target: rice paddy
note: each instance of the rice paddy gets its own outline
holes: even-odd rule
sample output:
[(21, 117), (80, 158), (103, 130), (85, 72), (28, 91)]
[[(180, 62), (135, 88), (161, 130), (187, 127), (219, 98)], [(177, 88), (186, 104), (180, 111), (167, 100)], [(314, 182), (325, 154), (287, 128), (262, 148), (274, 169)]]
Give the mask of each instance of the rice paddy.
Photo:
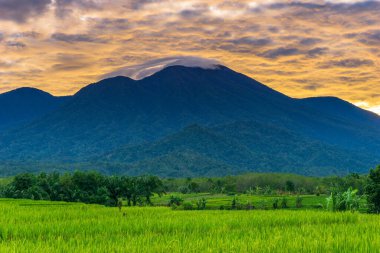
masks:
[(256, 210), (244, 211), (210, 210), (194, 211), (172, 210), (166, 207), (135, 207), (118, 209), (97, 205), (57, 202), (22, 200), (4, 200), (0, 201), (0, 252), (380, 252), (380, 216), (350, 212), (334, 213), (321, 210)]

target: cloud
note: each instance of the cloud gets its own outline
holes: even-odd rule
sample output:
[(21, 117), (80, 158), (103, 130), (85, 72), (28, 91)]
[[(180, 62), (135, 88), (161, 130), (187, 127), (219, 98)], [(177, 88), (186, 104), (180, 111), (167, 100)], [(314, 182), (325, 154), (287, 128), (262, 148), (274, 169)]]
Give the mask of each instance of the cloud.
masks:
[[(0, 51), (2, 55), (0, 66), (7, 70), (2, 72), (1, 90), (6, 86), (32, 86), (36, 84), (48, 91), (58, 95), (70, 94), (87, 84), (95, 81), (105, 73), (128, 74), (141, 77), (154, 72), (167, 61), (175, 61), (176, 55), (192, 55), (218, 59), (236, 71), (244, 73), (290, 96), (301, 97), (321, 95), (339, 96), (352, 102), (366, 100), (371, 106), (378, 104), (379, 97), (371, 96), (377, 94), (380, 75), (376, 68), (380, 65), (380, 15), (380, 1), (352, 0), (206, 0), (187, 0), (183, 1), (161, 0), (0, 0)], [(153, 72), (142, 62), (150, 62)], [(37, 67), (39, 75), (32, 75)], [(303, 83), (296, 82), (296, 80), (309, 80)], [(159, 59), (158, 63), (151, 59)]]
[(107, 3), (105, 1), (89, 0), (56, 0), (54, 1), (55, 5), (55, 12), (56, 16), (60, 18), (64, 18), (68, 16), (73, 13), (74, 10), (79, 9), (84, 10), (101, 9), (103, 4)]
[(107, 41), (107, 40), (95, 37), (93, 37), (87, 34), (71, 34), (59, 33), (55, 33), (50, 37), (53, 39), (58, 41), (62, 41), (68, 43), (82, 42), (99, 43), (106, 43)]
[(318, 38), (304, 38), (302, 39), (298, 42), (302, 45), (306, 46), (310, 46), (314, 45), (323, 41), (322, 39)]
[(339, 67), (346, 68), (355, 68), (369, 66), (373, 66), (374, 64), (373, 60), (363, 59), (349, 58), (351, 59), (334, 60), (327, 62), (321, 65), (321, 68)]
[(125, 2), (123, 6), (129, 9), (138, 10), (144, 7), (145, 5), (162, 1), (163, 0), (130, 0)]
[(307, 51), (307, 55), (310, 57), (315, 57), (326, 54), (328, 52), (329, 48), (325, 47), (318, 47)]
[(107, 31), (113, 32), (116, 31), (125, 30), (131, 28), (131, 24), (127, 18), (90, 18), (86, 20), (91, 24), (92, 24), (92, 28), (95, 30), (99, 30), (104, 32)]
[(368, 31), (360, 33), (347, 34), (346, 37), (349, 38), (355, 38), (361, 43), (372, 46), (378, 46), (380, 43), (380, 30), (372, 30)]
[(33, 31), (29, 31), (25, 32), (20, 32), (11, 34), (11, 36), (9, 37), (16, 38), (31, 38), (36, 39), (40, 37), (41, 35), (40, 33)]
[(259, 55), (263, 57), (273, 59), (284, 56), (292, 56), (296, 55), (301, 54), (301, 51), (297, 48), (292, 48), (278, 47), (280, 48), (271, 49), (264, 52)]
[(154, 74), (155, 73), (169, 66), (174, 66), (178, 65), (190, 67), (194, 67), (209, 68), (213, 69), (220, 64), (218, 61), (211, 59), (206, 59), (198, 57), (188, 56), (180, 56), (176, 57), (168, 57), (152, 60), (142, 64), (135, 65), (123, 67), (117, 70), (107, 74), (103, 75), (102, 78), (105, 78), (117, 76), (127, 76), (136, 80), (138, 80)]
[(26, 44), (22, 43), (24, 42), (14, 41), (8, 41), (7, 43), (6, 41), (6, 46), (9, 47), (14, 48), (21, 49), (26, 47)]
[(51, 2), (51, 0), (0, 0), (0, 19), (14, 21), (20, 23), (24, 23), (30, 18), (37, 15), (41, 15), (43, 13), (47, 10), (48, 6)]
[(274, 42), (271, 39), (267, 38), (258, 38), (246, 37), (242, 37), (242, 38), (231, 40), (229, 41), (235, 45), (242, 45), (259, 46), (257, 47), (269, 45)]

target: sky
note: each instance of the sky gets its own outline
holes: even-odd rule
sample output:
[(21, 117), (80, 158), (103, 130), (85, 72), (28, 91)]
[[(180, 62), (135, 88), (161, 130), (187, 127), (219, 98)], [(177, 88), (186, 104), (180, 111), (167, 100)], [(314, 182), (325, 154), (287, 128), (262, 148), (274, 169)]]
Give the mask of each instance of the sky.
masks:
[(380, 113), (380, 2), (376, 0), (301, 0), (297, 1), (285, 0), (138, 0), (0, 0), (0, 93), (24, 86), (39, 88), (55, 95), (73, 94), (84, 86), (113, 73), (136, 66), (144, 66), (145, 62), (159, 61), (180, 57), (201, 57), (217, 61), (292, 97), (337, 96), (364, 108)]

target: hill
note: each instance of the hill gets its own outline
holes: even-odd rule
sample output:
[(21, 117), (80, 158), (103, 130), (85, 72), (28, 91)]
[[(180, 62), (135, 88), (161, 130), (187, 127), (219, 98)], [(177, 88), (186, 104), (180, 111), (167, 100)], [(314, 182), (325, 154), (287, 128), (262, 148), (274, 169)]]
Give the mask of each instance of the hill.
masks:
[(269, 171), (296, 172), (304, 174), (341, 174), (350, 171), (364, 171), (380, 162), (380, 117), (356, 107), (344, 101), (333, 98), (294, 99), (278, 92), (248, 77), (223, 66), (210, 69), (195, 67), (171, 66), (139, 81), (124, 77), (109, 78), (83, 88), (64, 104), (50, 113), (20, 128), (8, 130), (0, 136), (0, 162), (11, 164), (33, 162), (33, 164), (69, 164), (70, 169), (76, 164), (89, 164), (92, 168), (123, 173), (141, 174), (149, 172), (165, 175), (213, 175), (233, 173), (244, 171)]
[(56, 109), (70, 98), (68, 97), (55, 97), (50, 94), (40, 90), (32, 88), (22, 88), (1, 94), (0, 95), (0, 132), (10, 128), (20, 126), (26, 123), (36, 119)]

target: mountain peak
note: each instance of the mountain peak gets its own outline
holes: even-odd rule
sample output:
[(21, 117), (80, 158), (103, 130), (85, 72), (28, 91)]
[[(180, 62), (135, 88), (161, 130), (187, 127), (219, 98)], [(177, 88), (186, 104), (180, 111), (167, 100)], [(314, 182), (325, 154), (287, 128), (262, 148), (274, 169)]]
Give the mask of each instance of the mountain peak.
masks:
[(40, 90), (36, 88), (28, 87), (22, 87), (14, 90), (9, 91), (2, 94), (0, 94), (0, 96), (32, 96), (39, 95), (53, 97), (51, 94), (44, 91)]
[(161, 58), (153, 60), (140, 64), (127, 66), (120, 68), (117, 70), (106, 74), (101, 77), (106, 78), (117, 76), (127, 76), (135, 80), (139, 80), (152, 75), (168, 67), (172, 66), (195, 67), (206, 69), (213, 69), (219, 66), (220, 62), (216, 60), (203, 58), (199, 57), (189, 56), (178, 56), (174, 57), (169, 57)]

